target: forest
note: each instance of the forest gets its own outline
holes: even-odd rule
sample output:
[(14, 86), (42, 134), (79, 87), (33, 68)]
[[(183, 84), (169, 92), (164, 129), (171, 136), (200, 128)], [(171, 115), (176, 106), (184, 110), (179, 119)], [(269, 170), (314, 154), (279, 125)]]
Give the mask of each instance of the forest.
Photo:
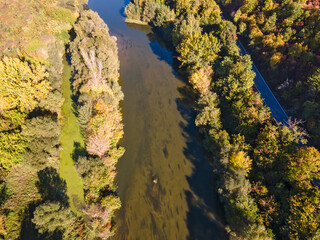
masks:
[[(319, 31), (316, 25), (318, 10), (303, 5), (303, 1), (257, 1), (253, 0), (237, 1), (152, 0), (134, 0), (128, 4), (125, 10), (128, 22), (142, 23), (151, 25), (155, 31), (160, 31), (165, 39), (174, 47), (176, 55), (180, 63), (180, 68), (198, 96), (196, 109), (197, 115), (195, 122), (203, 136), (203, 145), (211, 155), (214, 166), (214, 173), (216, 180), (216, 190), (224, 207), (225, 219), (227, 223), (226, 230), (230, 239), (320, 239), (319, 202), (320, 193), (313, 180), (319, 178), (320, 155), (317, 149), (317, 82), (319, 78), (317, 74), (317, 35)], [(286, 106), (293, 117), (302, 112), (306, 122), (306, 131), (300, 120), (293, 120), (284, 125), (276, 122), (254, 86), (255, 73), (252, 69), (252, 61), (249, 55), (242, 56), (236, 42), (238, 34), (248, 41), (262, 66), (269, 66), (262, 71), (273, 81), (283, 80), (283, 71), (290, 72), (288, 88), (284, 88), (278, 94), (289, 102)], [(234, 23), (221, 17), (222, 12), (219, 5), (234, 16)], [(311, 75), (306, 76), (307, 68)]]
[[(119, 62), (115, 37), (110, 36), (108, 27), (99, 16), (87, 8), (86, 1), (72, 0), (55, 0), (45, 1), (39, 0), (7, 1), (0, 1), (1, 14), (0, 35), (0, 218), (0, 239), (105, 239), (113, 235), (115, 228), (114, 211), (120, 208), (121, 202), (117, 195), (114, 179), (117, 174), (115, 164), (125, 151), (118, 143), (123, 135), (122, 115), (120, 111), (119, 103), (124, 97), (118, 82), (119, 76)], [(61, 163), (69, 161), (78, 185), (74, 188), (70, 172), (64, 173), (67, 165)], [(65, 131), (76, 129), (79, 125), (79, 134), (75, 136)], [(74, 126), (68, 126), (74, 117)], [(80, 142), (72, 141), (77, 137)]]
[(320, 54), (319, 50), (320, 38), (319, 32), (320, 28), (318, 22), (320, 17), (319, 10), (317, 7), (318, 1), (276, 1), (272, 0), (264, 1), (235, 1), (220, 1), (226, 13), (238, 28), (238, 32), (243, 40), (249, 46), (252, 55), (261, 66), (269, 66), (260, 68), (268, 79), (273, 89), (277, 94), (283, 104), (291, 115), (302, 121), (310, 137), (310, 142), (319, 148), (320, 134), (318, 126), (319, 122), (319, 78)]

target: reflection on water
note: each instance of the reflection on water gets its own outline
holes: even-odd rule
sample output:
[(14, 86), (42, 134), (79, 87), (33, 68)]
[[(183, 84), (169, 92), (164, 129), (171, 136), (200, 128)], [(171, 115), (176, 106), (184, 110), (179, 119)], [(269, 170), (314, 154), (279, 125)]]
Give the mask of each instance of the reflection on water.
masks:
[(117, 36), (121, 66), (120, 70), (125, 98), (123, 105), (125, 132), (123, 144), (126, 149), (126, 153), (120, 160), (117, 167), (119, 172), (117, 179), (118, 189), (123, 205), (117, 216), (118, 229), (114, 239), (224, 239), (223, 226), (219, 218), (217, 201), (214, 195), (211, 180), (212, 169), (205, 157), (201, 147), (198, 143), (197, 131), (194, 122), (195, 115), (190, 106), (194, 101), (190, 96), (190, 90), (183, 81), (179, 80), (173, 69), (173, 58), (171, 52), (165, 49), (158, 38), (154, 35), (149, 27), (130, 24), (125, 24), (123, 13), (124, 2), (117, 0), (89, 0), (89, 7), (98, 12), (108, 25), (112, 34)]

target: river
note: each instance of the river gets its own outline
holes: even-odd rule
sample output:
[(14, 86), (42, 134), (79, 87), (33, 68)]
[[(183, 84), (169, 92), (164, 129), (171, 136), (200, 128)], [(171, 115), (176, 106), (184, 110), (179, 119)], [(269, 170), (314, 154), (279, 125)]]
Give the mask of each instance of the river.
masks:
[(179, 77), (173, 67), (173, 59), (172, 54), (148, 26), (142, 26), (124, 23), (125, 18), (123, 13), (125, 4), (122, 0), (89, 0), (89, 7), (98, 13), (110, 28), (110, 33), (117, 37), (119, 50), (121, 82), (125, 98), (123, 105), (125, 132), (122, 145), (126, 148), (126, 152), (117, 165), (118, 175), (116, 179), (118, 186), (118, 190), (122, 203), (122, 207), (117, 213), (116, 220), (118, 227), (114, 239), (134, 240), (138, 239), (147, 240), (158, 239), (162, 240), (195, 239), (224, 239), (224, 225), (221, 219), (221, 207), (213, 189), (212, 168), (205, 156), (200, 144), (197, 128), (194, 123), (195, 113), (189, 105), (193, 102), (186, 93), (191, 90)]

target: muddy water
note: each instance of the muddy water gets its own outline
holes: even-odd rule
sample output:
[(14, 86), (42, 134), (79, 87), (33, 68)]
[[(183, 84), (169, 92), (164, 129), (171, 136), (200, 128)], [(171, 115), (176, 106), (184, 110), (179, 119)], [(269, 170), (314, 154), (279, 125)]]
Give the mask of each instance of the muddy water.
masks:
[(179, 79), (173, 68), (173, 58), (171, 52), (166, 49), (158, 38), (154, 35), (149, 27), (124, 23), (123, 9), (126, 3), (121, 0), (89, 0), (89, 7), (98, 12), (110, 28), (110, 32), (118, 38), (119, 55), (121, 64), (120, 70), (125, 98), (123, 105), (125, 132), (123, 142), (126, 152), (117, 165), (118, 173), (117, 179), (118, 191), (123, 205), (116, 217), (118, 229), (113, 239), (140, 239), (144, 240), (161, 239), (224, 239), (223, 226), (220, 217), (218, 202), (214, 194), (212, 184), (211, 168), (197, 139), (197, 130), (194, 124), (195, 113), (191, 109), (188, 103), (193, 101), (187, 97), (188, 88), (184, 82)]

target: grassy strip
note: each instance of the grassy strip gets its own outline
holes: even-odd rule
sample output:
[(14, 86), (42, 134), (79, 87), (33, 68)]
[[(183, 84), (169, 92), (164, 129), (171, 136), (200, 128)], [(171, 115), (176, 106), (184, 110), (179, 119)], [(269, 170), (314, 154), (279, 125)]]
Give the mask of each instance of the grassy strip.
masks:
[(60, 167), (59, 172), (61, 177), (66, 181), (67, 185), (67, 194), (69, 198), (69, 202), (72, 210), (76, 211), (75, 201), (84, 202), (84, 197), (83, 184), (82, 180), (76, 171), (74, 167), (74, 163), (73, 155), (75, 152), (77, 146), (82, 148), (84, 145), (83, 136), (82, 136), (80, 127), (75, 114), (73, 106), (73, 102), (71, 98), (72, 93), (70, 80), (71, 76), (71, 66), (69, 66), (66, 60), (64, 60), (63, 81), (62, 87), (63, 91), (63, 96), (65, 100), (62, 109), (62, 113), (64, 120), (61, 133), (61, 143), (62, 149), (60, 153)]

